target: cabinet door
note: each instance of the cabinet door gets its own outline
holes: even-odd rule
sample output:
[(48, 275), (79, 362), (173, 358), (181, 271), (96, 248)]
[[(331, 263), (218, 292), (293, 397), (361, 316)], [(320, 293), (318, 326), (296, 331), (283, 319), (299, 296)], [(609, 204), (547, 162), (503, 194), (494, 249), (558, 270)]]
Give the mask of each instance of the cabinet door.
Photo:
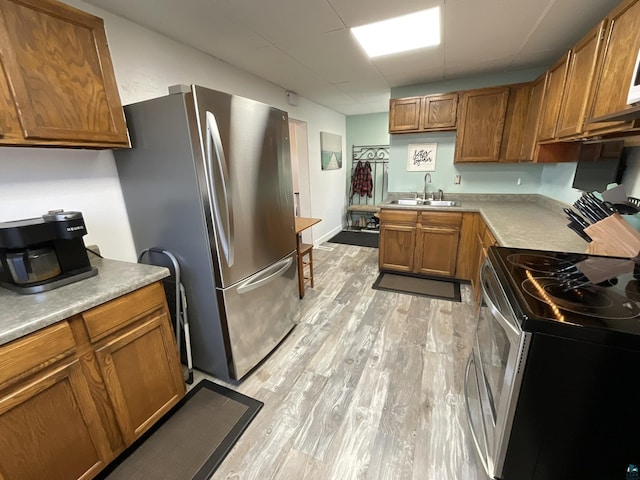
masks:
[(34, 380), (15, 389), (7, 390), (0, 398), (0, 475), (6, 479), (35, 480), (62, 480), (92, 478), (113, 458), (87, 383), (77, 359), (68, 364), (43, 373)]
[(604, 33), (606, 22), (604, 21), (590, 31), (572, 50), (570, 57), (566, 81), (556, 131), (556, 136), (561, 138), (576, 135), (583, 131), (587, 106), (598, 54)]
[(462, 217), (455, 273), (456, 277), (462, 279), (472, 281), (476, 269), (477, 255), (477, 238), (478, 224), (483, 221), (478, 213), (465, 212)]
[(2, 92), (0, 103), (3, 109), (1, 144), (40, 144), (79, 146), (128, 146), (126, 126), (108, 49), (103, 20), (53, 0), (0, 0), (0, 59), (4, 72), (0, 81)]
[(455, 163), (472, 162), (495, 162), (499, 161), (500, 150), (509, 92), (509, 87), (499, 87), (461, 92), (458, 127), (455, 150)]
[(422, 103), (422, 97), (407, 97), (409, 98), (390, 99), (389, 126), (389, 133), (416, 132), (420, 129), (420, 111)]
[(416, 229), (416, 225), (410, 225), (382, 224), (380, 232), (379, 259), (379, 268), (381, 269), (409, 272), (413, 271), (414, 252), (415, 248)]
[[(608, 22), (602, 53), (596, 68), (593, 92), (588, 113), (589, 118), (602, 116), (620, 111), (627, 107), (626, 100), (640, 41), (640, 0), (625, 0), (613, 10), (607, 18)], [(591, 132), (603, 128), (609, 129), (617, 127), (622, 129), (629, 125), (629, 122), (609, 122), (600, 124), (588, 124), (585, 129)]]
[(546, 79), (546, 72), (533, 82), (530, 89), (529, 98), (522, 142), (522, 148), (519, 157), (519, 161), (530, 161), (534, 159), (534, 155), (540, 118), (542, 103)]
[(433, 95), (424, 96), (420, 126), (420, 130), (452, 130), (456, 128), (458, 99), (458, 93), (449, 93), (451, 94)]
[(555, 138), (558, 119), (566, 77), (569, 60), (570, 52), (568, 52), (548, 70), (546, 86), (542, 103), (542, 111), (538, 134), (538, 141), (550, 140)]
[(527, 113), (530, 101), (531, 83), (520, 84), (512, 85), (508, 103), (504, 128), (502, 138), (500, 158), (500, 162), (519, 162), (521, 159), (521, 155), (526, 129)]
[(451, 277), (455, 276), (455, 271), (459, 237), (459, 228), (442, 226), (423, 226), (417, 229), (416, 236), (415, 265), (414, 270), (416, 273)]
[(158, 314), (156, 312), (142, 322), (125, 329), (96, 347), (96, 357), (121, 430), (127, 444), (134, 441), (177, 403), (184, 395), (184, 385), (175, 343), (166, 313)]

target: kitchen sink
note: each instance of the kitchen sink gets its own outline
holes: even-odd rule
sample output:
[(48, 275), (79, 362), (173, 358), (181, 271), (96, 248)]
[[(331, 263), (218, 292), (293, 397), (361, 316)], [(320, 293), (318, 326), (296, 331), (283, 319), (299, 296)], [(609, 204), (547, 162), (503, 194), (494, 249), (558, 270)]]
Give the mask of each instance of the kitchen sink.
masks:
[(424, 206), (445, 207), (451, 207), (460, 206), (460, 202), (456, 200), (433, 200), (411, 199), (397, 199), (390, 202), (391, 204), (402, 205)]
[(424, 205), (443, 207), (449, 207), (460, 206), (460, 202), (456, 200), (427, 200), (422, 202), (423, 206)]

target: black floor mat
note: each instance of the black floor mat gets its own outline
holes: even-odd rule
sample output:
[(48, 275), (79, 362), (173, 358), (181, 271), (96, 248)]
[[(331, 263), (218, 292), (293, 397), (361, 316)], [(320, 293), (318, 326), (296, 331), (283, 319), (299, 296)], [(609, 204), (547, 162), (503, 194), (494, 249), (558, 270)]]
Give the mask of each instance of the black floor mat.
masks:
[(376, 232), (343, 231), (342, 231), (329, 240), (327, 242), (335, 243), (353, 245), (367, 247), (378, 248), (379, 242), (379, 234)]
[(105, 480), (170, 480), (182, 479), (205, 480), (210, 478), (213, 473), (263, 405), (261, 402), (207, 380), (201, 380), (171, 412), (109, 466), (98, 478)]
[(417, 295), (457, 302), (461, 301), (460, 285), (458, 281), (442, 279), (425, 278), (408, 275), (384, 272), (381, 272), (371, 288), (375, 289)]

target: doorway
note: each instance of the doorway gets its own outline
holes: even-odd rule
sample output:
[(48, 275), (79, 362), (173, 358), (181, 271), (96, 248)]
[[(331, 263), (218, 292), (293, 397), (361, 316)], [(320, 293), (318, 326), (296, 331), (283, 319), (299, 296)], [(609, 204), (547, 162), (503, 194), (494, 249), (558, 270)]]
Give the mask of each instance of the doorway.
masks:
[[(289, 123), (290, 141), (294, 197), (295, 215), (303, 217), (311, 217), (311, 200), (309, 170), (308, 143), (308, 137), (307, 124), (308, 123), (290, 118)], [(303, 242), (312, 244), (312, 229), (307, 229), (302, 234)]]

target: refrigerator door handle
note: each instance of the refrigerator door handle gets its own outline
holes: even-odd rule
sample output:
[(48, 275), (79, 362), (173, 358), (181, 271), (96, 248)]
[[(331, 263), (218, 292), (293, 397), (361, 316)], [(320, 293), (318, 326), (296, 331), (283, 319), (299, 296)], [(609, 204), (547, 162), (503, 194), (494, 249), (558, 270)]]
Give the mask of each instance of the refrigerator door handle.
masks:
[[(291, 256), (274, 264), (264, 271), (257, 275), (250, 277), (240, 285), (238, 286), (237, 291), (239, 294), (243, 294), (259, 288), (277, 278), (290, 268), (293, 262), (293, 256)], [(274, 273), (273, 270), (277, 270)]]
[[(233, 209), (229, 191), (227, 187), (229, 180), (229, 174), (227, 168), (226, 160), (216, 119), (212, 112), (208, 111), (206, 113), (207, 139), (207, 150), (206, 155), (207, 169), (209, 173), (209, 180), (207, 183), (210, 198), (213, 204), (215, 221), (223, 251), (228, 267), (232, 267), (234, 263), (234, 232)], [(222, 213), (213, 183), (214, 167), (213, 162), (214, 150), (217, 163), (217, 170), (221, 177), (222, 192), (224, 200), (224, 223)]]

